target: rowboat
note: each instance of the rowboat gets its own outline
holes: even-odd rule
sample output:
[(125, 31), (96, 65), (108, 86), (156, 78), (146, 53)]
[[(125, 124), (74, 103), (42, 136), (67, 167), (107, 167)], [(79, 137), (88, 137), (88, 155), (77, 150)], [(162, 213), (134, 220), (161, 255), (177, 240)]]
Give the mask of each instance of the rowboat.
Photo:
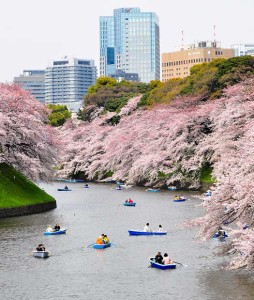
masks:
[(173, 202), (183, 202), (187, 200), (184, 198), (180, 198), (182, 199), (174, 199)]
[(122, 190), (122, 188), (121, 187), (117, 187), (116, 190)]
[(47, 258), (49, 255), (49, 251), (35, 251), (37, 250), (33, 251), (33, 255), (34, 257)]
[(176, 190), (178, 189), (174, 186), (170, 186), (169, 185), (168, 190)]
[(87, 187), (85, 184), (84, 188), (90, 188), (87, 184)]
[(157, 268), (162, 270), (171, 269), (176, 269), (176, 264), (166, 264), (168, 265), (160, 264), (155, 262), (155, 258), (154, 257), (150, 257), (149, 259), (151, 266), (152, 267)]
[(208, 191), (203, 194), (208, 197), (211, 196), (212, 196), (212, 192), (210, 191)]
[(71, 191), (71, 189), (58, 188), (57, 190), (60, 191)]
[(136, 206), (136, 203), (135, 202), (129, 203), (131, 202), (126, 202), (125, 201), (124, 206)]
[(132, 230), (128, 230), (130, 236), (131, 235), (150, 235), (148, 236), (155, 235), (165, 235), (168, 233), (165, 231), (158, 232), (154, 231), (146, 231)]
[(223, 233), (216, 232), (213, 236), (213, 238), (224, 238), (228, 237), (228, 235), (225, 230)]
[(147, 191), (152, 192), (160, 192), (160, 189), (158, 189), (148, 188)]
[(94, 249), (103, 249), (107, 248), (111, 246), (111, 242), (104, 244), (98, 244), (94, 243), (93, 246)]
[(60, 229), (62, 230), (54, 231), (55, 230), (50, 231), (46, 231), (45, 230), (44, 235), (56, 235), (65, 234), (67, 230), (68, 229)]
[(81, 179), (70, 179), (68, 180), (64, 180), (64, 182), (74, 183), (83, 182), (85, 181)]

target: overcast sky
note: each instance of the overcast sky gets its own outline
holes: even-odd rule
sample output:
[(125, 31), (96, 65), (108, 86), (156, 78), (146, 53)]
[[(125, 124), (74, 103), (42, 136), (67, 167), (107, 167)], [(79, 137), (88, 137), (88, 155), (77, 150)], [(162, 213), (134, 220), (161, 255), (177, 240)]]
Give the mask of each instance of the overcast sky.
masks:
[(0, 0), (0, 82), (7, 82), (12, 81), (14, 76), (18, 76), (25, 69), (44, 69), (50, 59), (60, 58), (64, 56), (72, 56), (80, 58), (90, 58), (95, 60), (98, 68), (99, 54), (99, 16), (113, 14), (113, 9), (123, 7), (140, 7), (142, 11), (156, 12), (160, 19), (161, 52), (170, 52), (177, 46), (181, 45), (181, 32), (184, 31), (184, 43), (188, 44), (198, 40), (213, 40), (213, 28), (216, 24), (216, 39), (222, 42), (223, 48), (235, 43), (254, 43), (254, 24), (253, 20), (254, 8), (254, 0)]

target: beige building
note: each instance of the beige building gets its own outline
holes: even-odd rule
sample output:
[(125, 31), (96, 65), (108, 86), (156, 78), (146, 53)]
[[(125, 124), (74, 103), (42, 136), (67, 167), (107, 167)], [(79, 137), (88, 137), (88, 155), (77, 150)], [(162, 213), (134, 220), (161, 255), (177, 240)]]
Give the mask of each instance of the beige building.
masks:
[(186, 77), (190, 75), (190, 68), (195, 65), (198, 64), (211, 61), (218, 58), (230, 58), (235, 56), (233, 49), (229, 49), (221, 48), (219, 43), (215, 42), (203, 41), (195, 44), (189, 45), (182, 48), (178, 51), (167, 53), (162, 53), (162, 81), (164, 82), (170, 79), (175, 78), (181, 78)]

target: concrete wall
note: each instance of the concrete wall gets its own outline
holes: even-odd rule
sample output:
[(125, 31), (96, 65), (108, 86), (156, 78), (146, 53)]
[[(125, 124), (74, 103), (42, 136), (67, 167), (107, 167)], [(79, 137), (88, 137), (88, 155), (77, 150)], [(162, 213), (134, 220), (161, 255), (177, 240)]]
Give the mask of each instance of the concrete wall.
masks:
[(45, 212), (53, 209), (57, 207), (56, 202), (57, 201), (52, 201), (54, 202), (40, 204), (32, 205), (21, 207), (10, 208), (0, 209), (0, 218), (4, 218), (20, 216), (32, 214), (35, 214)]

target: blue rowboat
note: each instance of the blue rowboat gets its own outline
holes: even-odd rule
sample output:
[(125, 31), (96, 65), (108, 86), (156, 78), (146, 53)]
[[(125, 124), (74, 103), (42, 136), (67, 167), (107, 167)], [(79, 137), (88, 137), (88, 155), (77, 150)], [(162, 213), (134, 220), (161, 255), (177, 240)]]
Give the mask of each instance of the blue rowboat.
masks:
[(176, 190), (178, 189), (174, 186), (170, 186), (169, 188), (168, 186), (168, 190)]
[(88, 186), (84, 186), (84, 188), (91, 188)]
[(57, 190), (60, 191), (71, 191), (71, 189), (58, 188)]
[(152, 258), (153, 257), (149, 258), (149, 262), (150, 260), (151, 267), (157, 268), (162, 270), (171, 269), (176, 269), (176, 264), (166, 264), (168, 265), (160, 264), (155, 262), (155, 258), (154, 257)]
[(168, 233), (165, 231), (159, 232), (151, 231), (145, 232), (147, 231), (130, 230), (128, 230), (130, 236), (131, 235), (150, 235), (148, 236), (155, 235), (165, 235)]
[(116, 190), (122, 190), (122, 188), (121, 187), (117, 187)]
[(227, 235), (226, 231), (222, 232), (224, 233), (220, 233), (218, 232), (213, 235), (213, 238), (224, 238), (228, 237), (228, 233)]
[(187, 200), (183, 198), (182, 198), (180, 199), (174, 199), (173, 202), (183, 202)]
[(160, 189), (156, 189), (148, 188), (147, 191), (152, 192), (160, 192)]
[(45, 230), (44, 235), (55, 235), (66, 234), (67, 229), (60, 229), (62, 230), (54, 231), (55, 230), (51, 231), (46, 231)]
[(93, 246), (94, 249), (103, 249), (107, 248), (111, 246), (111, 242), (110, 242), (106, 244), (98, 244), (94, 243)]
[(212, 192), (205, 192), (204, 195), (208, 197), (211, 196), (212, 196)]
[(126, 202), (125, 201), (124, 206), (136, 206), (136, 203), (135, 202), (129, 203), (130, 202)]
[(76, 183), (80, 182), (84, 182), (84, 180), (80, 179), (68, 179), (70, 180), (66, 179), (68, 180), (64, 180), (64, 182)]

